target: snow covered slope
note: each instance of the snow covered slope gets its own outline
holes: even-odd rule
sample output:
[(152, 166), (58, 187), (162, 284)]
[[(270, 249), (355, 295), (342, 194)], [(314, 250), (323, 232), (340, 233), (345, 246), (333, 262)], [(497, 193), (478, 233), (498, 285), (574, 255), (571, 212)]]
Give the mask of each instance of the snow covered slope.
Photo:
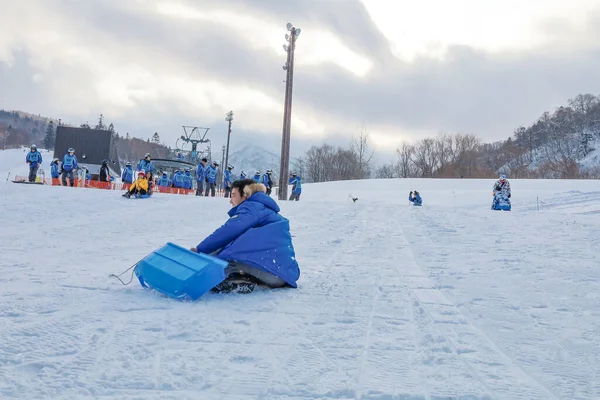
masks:
[[(305, 185), (301, 202), (281, 202), (282, 214), (290, 219), (301, 272), (299, 288), (224, 295), (210, 294), (193, 303), (174, 301), (142, 289), (137, 281), (126, 287), (107, 275), (120, 272), (168, 241), (191, 247), (223, 223), (229, 207), (225, 199), (159, 195), (147, 200), (125, 200), (115, 191), (9, 184), (0, 186), (0, 398), (5, 399), (424, 399), (583, 399), (600, 398), (600, 256), (597, 243), (600, 238), (600, 185), (595, 181), (513, 181), (513, 212), (490, 212), (492, 181), (458, 180), (377, 180)], [(407, 206), (408, 191), (417, 188), (425, 198), (423, 208)], [(348, 193), (360, 198), (356, 204), (349, 201)], [(536, 197), (545, 202), (537, 212)]]

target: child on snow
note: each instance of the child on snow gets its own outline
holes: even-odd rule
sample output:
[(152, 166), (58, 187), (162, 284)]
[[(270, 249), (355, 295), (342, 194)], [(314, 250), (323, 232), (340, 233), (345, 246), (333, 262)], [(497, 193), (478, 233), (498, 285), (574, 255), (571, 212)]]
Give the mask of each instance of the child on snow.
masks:
[(125, 193), (121, 196), (128, 198), (135, 194), (144, 195), (148, 194), (149, 187), (149, 183), (146, 177), (145, 170), (138, 171), (138, 176), (136, 180), (131, 185), (130, 190)]
[(422, 204), (422, 199), (418, 191), (414, 190), (415, 191), (411, 191), (409, 195), (409, 201), (413, 203), (414, 206), (421, 206)]

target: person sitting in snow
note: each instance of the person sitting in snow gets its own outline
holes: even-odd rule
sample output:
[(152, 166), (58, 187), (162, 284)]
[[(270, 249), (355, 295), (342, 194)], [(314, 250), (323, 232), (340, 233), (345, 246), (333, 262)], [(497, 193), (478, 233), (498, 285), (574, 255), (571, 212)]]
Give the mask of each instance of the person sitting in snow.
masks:
[(493, 195), (496, 196), (496, 194), (500, 192), (508, 198), (512, 197), (511, 196), (511, 191), (510, 184), (506, 178), (506, 177), (503, 173), (495, 183), (493, 189)]
[(418, 191), (414, 190), (409, 193), (409, 201), (413, 203), (414, 206), (421, 206), (422, 204), (422, 199)]
[(228, 261), (227, 278), (212, 290), (219, 292), (229, 292), (235, 290), (243, 293), (251, 292), (257, 284), (275, 288), (286, 286), (296, 288), (300, 273), (292, 242), (289, 221), (279, 214), (280, 209), (276, 202), (265, 194), (266, 190), (265, 186), (250, 179), (233, 181), (230, 202), (232, 207), (228, 213), (230, 217), (228, 221), (190, 251), (210, 255)]
[(497, 180), (493, 187), (493, 197), (492, 210), (502, 210), (509, 211), (511, 208), (511, 204), (509, 199), (511, 198), (511, 190), (509, 182), (506, 180), (506, 176), (504, 174), (500, 175), (498, 182)]
[(149, 172), (146, 172), (146, 176), (148, 183), (148, 195), (152, 195), (154, 182), (153, 174), (151, 171), (147, 171)]
[(136, 180), (131, 185), (128, 191), (121, 196), (128, 198), (132, 195), (144, 195), (148, 194), (149, 186), (148, 180), (146, 179), (146, 175), (144, 170), (138, 171), (138, 176)]

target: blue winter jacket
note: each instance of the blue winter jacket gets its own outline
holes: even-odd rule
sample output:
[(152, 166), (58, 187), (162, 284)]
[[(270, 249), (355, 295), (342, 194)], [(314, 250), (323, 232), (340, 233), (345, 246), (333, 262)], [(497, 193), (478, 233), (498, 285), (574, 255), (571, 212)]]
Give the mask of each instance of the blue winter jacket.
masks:
[(268, 188), (270, 187), (269, 182), (269, 177), (267, 173), (263, 174), (261, 179), (261, 183), (265, 185), (266, 188)]
[(59, 167), (57, 162), (52, 162), (51, 165), (51, 177), (54, 178), (58, 178), (60, 175)]
[(122, 181), (125, 183), (132, 183), (133, 181), (133, 170), (131, 166), (126, 166), (122, 174)]
[(256, 182), (259, 183), (261, 183), (261, 176), (259, 174), (255, 174), (252, 179)]
[(192, 187), (193, 178), (188, 170), (187, 170), (183, 176), (183, 188), (187, 189), (191, 189)]
[(296, 176), (297, 177), (291, 177), (289, 180), (289, 184), (291, 184), (293, 185), (292, 192), (295, 194), (301, 194), (302, 192), (302, 181), (300, 177)]
[(230, 187), (232, 182), (232, 178), (231, 171), (227, 170), (225, 170), (224, 175), (223, 187)]
[(172, 186), (176, 188), (183, 188), (184, 186), (184, 175), (180, 170), (173, 175), (172, 182)]
[(413, 202), (413, 205), (417, 206), (421, 206), (422, 204), (422, 199), (420, 195), (418, 194), (416, 194), (413, 198), (409, 193), (409, 201)]
[(227, 222), (200, 243), (196, 248), (198, 252), (209, 254), (221, 249), (216, 256), (221, 259), (245, 264), (273, 274), (295, 288), (300, 273), (291, 238), (289, 221), (279, 214), (280, 209), (274, 200), (262, 192), (257, 192), (237, 206), (232, 208), (228, 213), (230, 217)]
[(218, 169), (211, 165), (212, 166), (208, 167), (208, 171), (206, 175), (209, 183), (216, 183), (217, 173), (218, 175)]
[(67, 172), (78, 169), (78, 165), (77, 158), (75, 155), (66, 154), (63, 159), (62, 165), (62, 169)]
[(152, 162), (153, 161), (148, 161), (145, 159), (141, 159), (138, 164), (137, 167), (137, 171), (139, 171), (143, 170), (147, 173), (148, 172), (152, 172), (154, 176), (154, 168)]
[(197, 165), (196, 172), (196, 180), (199, 181), (204, 182), (205, 178), (206, 178), (207, 168), (201, 163)]
[(157, 185), (163, 187), (169, 187), (171, 183), (169, 177), (168, 179), (168, 175), (165, 173), (163, 173), (162, 177), (158, 180)]
[(31, 152), (31, 151), (27, 154), (26, 158), (26, 162), (30, 162), (30, 168), (32, 168), (37, 167), (37, 166), (42, 164), (42, 156), (40, 152), (36, 150), (37, 151)]

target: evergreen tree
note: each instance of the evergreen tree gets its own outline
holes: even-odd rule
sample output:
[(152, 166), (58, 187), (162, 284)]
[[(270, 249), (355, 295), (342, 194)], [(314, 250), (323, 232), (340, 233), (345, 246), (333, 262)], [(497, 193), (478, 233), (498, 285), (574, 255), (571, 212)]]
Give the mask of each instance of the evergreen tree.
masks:
[(115, 124), (111, 123), (110, 124), (108, 127), (108, 131), (109, 131), (113, 134), (115, 134), (115, 130), (114, 125)]
[(155, 132), (152, 138), (152, 142), (158, 144), (160, 144), (160, 140), (159, 135), (157, 132)]
[(45, 136), (43, 140), (43, 143), (46, 149), (53, 149), (54, 147), (56, 137), (55, 132), (53, 121), (50, 121), (47, 126)]
[(98, 119), (98, 123), (95, 127), (95, 129), (101, 130), (105, 130), (106, 128), (106, 127), (103, 122), (103, 114), (100, 114), (99, 121)]

